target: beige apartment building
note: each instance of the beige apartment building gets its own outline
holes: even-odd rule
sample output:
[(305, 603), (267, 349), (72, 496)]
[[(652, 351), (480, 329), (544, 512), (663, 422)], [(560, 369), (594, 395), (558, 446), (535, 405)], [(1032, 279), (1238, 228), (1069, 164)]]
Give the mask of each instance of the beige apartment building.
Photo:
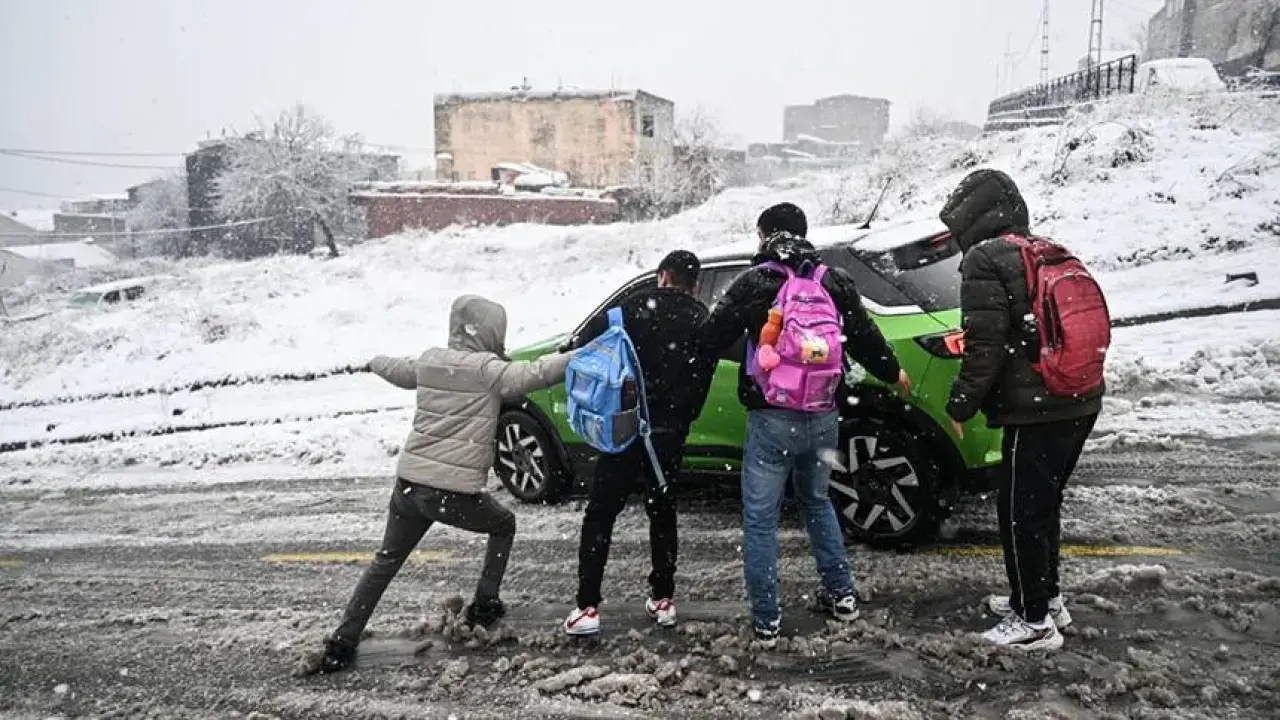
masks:
[(642, 91), (597, 91), (563, 90), (541, 92), (519, 89), (507, 92), (436, 95), (434, 102), (437, 179), (445, 181), (480, 181), (493, 179), (493, 168), (502, 163), (529, 163), (568, 174), (572, 186), (599, 187), (645, 183), (673, 161), (674, 102)]

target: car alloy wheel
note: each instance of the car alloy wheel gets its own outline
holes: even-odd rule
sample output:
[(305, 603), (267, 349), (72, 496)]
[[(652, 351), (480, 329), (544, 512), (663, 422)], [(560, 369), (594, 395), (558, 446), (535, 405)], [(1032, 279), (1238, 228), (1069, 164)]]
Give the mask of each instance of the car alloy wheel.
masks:
[(891, 425), (881, 423), (857, 422), (842, 438), (843, 447), (838, 454), (843, 468), (835, 468), (829, 483), (831, 497), (841, 521), (855, 537), (870, 540), (905, 540), (931, 529), (933, 513), (931, 465), (906, 433)]
[(538, 438), (518, 424), (510, 423), (503, 428), (497, 447), (497, 461), (506, 471), (503, 478), (510, 477), (507, 483), (514, 491), (523, 496), (535, 496), (540, 494), (547, 482), (548, 472), (544, 449)]

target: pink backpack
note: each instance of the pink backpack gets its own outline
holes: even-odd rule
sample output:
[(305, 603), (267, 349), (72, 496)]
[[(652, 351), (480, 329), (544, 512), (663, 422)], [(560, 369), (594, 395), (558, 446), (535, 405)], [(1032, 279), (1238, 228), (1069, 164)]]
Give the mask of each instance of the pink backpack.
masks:
[(821, 284), (827, 270), (824, 265), (818, 264), (809, 277), (802, 277), (786, 265), (771, 262), (760, 265), (786, 273), (786, 280), (776, 296), (774, 306), (782, 309), (782, 329), (776, 347), (781, 362), (771, 370), (760, 369), (755, 360), (755, 338), (749, 345), (747, 357), (748, 371), (761, 389), (767, 402), (775, 407), (804, 412), (826, 412), (835, 408), (835, 394), (843, 375), (843, 344), (842, 317), (830, 295)]

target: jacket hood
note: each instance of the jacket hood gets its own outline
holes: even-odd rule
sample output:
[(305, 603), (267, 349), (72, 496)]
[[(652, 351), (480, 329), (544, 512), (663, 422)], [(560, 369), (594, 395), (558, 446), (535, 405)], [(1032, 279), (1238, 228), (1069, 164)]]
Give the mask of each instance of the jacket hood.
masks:
[(450, 314), (448, 347), (452, 349), (476, 352), (490, 352), (505, 358), (505, 338), (507, 327), (507, 318), (505, 308), (500, 304), (477, 295), (465, 295), (457, 298), (453, 303)]
[(788, 232), (781, 232), (770, 237), (763, 245), (760, 250), (752, 259), (752, 265), (759, 265), (768, 262), (777, 262), (785, 265), (795, 270), (799, 270), (804, 264), (808, 263), (816, 266), (821, 260), (814, 246), (806, 239)]
[(1026, 203), (1013, 180), (1003, 172), (991, 169), (982, 169), (969, 174), (949, 196), (939, 216), (951, 232), (962, 252), (983, 241), (1008, 233), (1029, 233), (1029, 215)]

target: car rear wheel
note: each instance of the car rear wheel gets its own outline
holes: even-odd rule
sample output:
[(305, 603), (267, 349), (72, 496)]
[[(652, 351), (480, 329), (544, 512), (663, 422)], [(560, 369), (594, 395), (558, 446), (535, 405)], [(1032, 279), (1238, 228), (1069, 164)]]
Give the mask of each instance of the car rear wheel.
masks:
[(555, 448), (548, 434), (536, 419), (522, 411), (509, 411), (500, 416), (498, 424), (496, 454), (494, 468), (497, 475), (511, 494), (520, 500), (529, 503), (552, 502), (558, 499), (562, 486), (562, 468)]
[(834, 468), (830, 482), (830, 495), (841, 523), (855, 540), (887, 545), (911, 544), (932, 537), (940, 517), (936, 494), (937, 465), (926, 445), (918, 440), (907, 428), (893, 421), (879, 418), (853, 418), (842, 424), (838, 459), (844, 468)]

